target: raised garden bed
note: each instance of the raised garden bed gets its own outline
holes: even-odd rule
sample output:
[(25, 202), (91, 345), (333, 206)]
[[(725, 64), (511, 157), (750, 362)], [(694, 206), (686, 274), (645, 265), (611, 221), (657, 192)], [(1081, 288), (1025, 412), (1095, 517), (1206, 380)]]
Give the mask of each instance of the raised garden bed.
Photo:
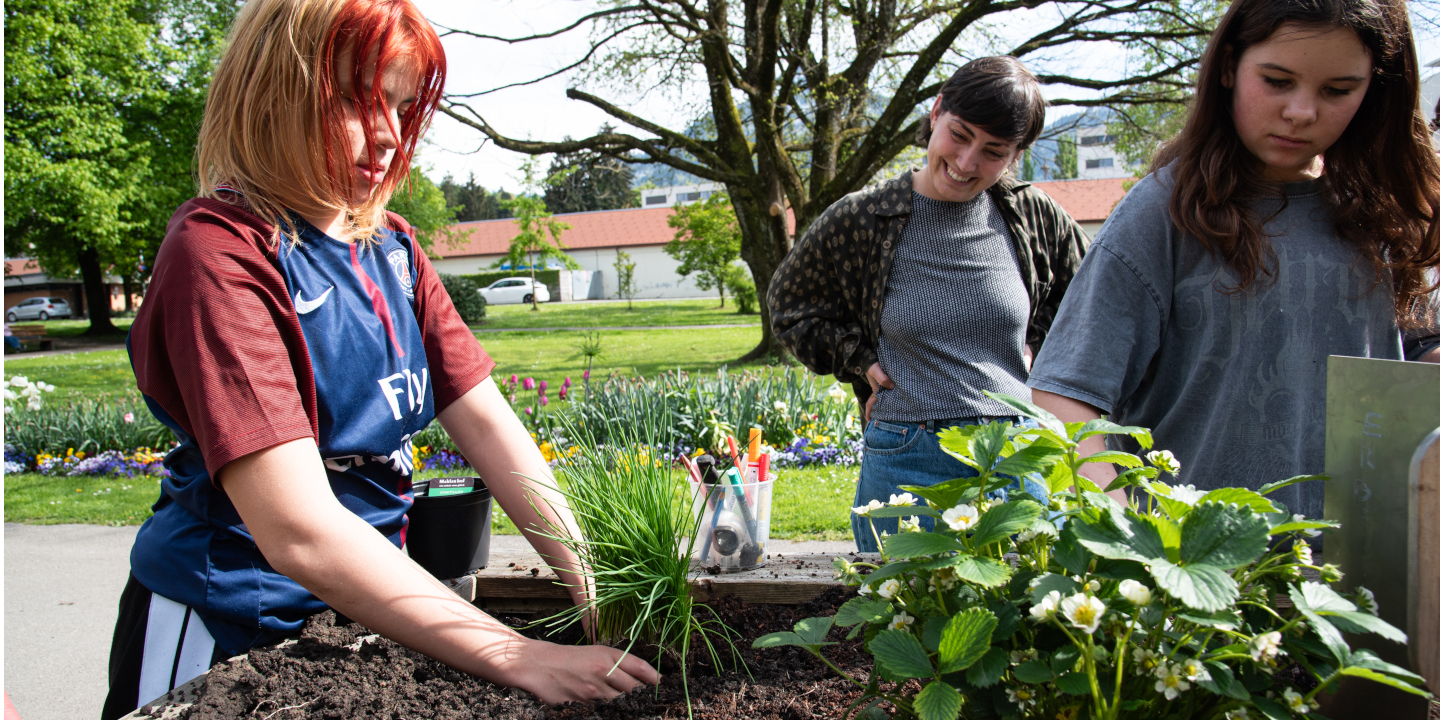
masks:
[[(671, 718), (687, 716), (681, 674), (667, 667), (659, 689), (643, 689), (608, 702), (547, 708), (523, 691), (499, 687), (457, 671), (373, 634), (358, 624), (335, 625), (335, 614), (327, 612), (310, 620), (300, 638), (237, 657), (129, 717), (134, 718), (272, 718), (598, 718)], [(749, 644), (760, 635), (789, 629), (801, 618), (832, 614), (854, 591), (835, 582), (829, 555), (808, 554), (786, 556), (772, 555), (764, 568), (744, 573), (713, 575), (701, 569), (694, 574), (694, 593), (741, 636), (736, 644), (749, 669), (718, 674), (699, 653), (692, 653), (689, 687), (695, 718), (838, 717), (860, 691), (799, 648), (752, 650)], [(447, 583), (461, 595), (517, 628), (569, 604), (568, 595), (534, 553), (499, 553), (484, 571)], [(868, 659), (857, 640), (832, 647), (826, 656), (850, 673), (865, 675)], [(578, 631), (551, 637), (526, 629), (525, 634), (567, 644), (578, 641)]]

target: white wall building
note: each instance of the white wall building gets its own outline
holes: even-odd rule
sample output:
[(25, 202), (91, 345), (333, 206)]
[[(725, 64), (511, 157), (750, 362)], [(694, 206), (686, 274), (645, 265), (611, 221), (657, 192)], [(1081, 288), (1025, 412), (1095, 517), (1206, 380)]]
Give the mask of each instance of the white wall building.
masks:
[(1082, 127), (1077, 130), (1077, 153), (1078, 179), (1090, 180), (1133, 177), (1135, 170), (1127, 165), (1124, 158), (1114, 148), (1114, 136), (1107, 133), (1106, 125), (1091, 127)]
[(641, 208), (647, 208), (668, 207), (702, 201), (707, 199), (717, 192), (721, 192), (725, 189), (721, 185), (714, 183), (700, 183), (702, 184), (661, 187), (657, 188), (643, 188), (639, 190), (641, 197)]

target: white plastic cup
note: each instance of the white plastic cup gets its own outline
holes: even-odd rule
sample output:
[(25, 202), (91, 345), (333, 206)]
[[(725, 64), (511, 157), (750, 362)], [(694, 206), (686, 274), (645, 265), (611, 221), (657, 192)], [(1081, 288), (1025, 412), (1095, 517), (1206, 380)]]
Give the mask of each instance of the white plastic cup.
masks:
[(765, 565), (768, 542), (774, 480), (756, 483), (708, 485), (692, 483), (692, 507), (699, 519), (694, 549), (700, 567), (711, 571), (734, 572), (754, 569)]

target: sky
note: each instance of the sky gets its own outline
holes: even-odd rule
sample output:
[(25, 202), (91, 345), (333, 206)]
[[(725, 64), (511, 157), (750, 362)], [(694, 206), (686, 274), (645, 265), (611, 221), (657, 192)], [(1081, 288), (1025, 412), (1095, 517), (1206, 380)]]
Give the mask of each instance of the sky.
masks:
[[(457, 35), (443, 37), (448, 66), (447, 92), (453, 94), (477, 92), (549, 74), (580, 58), (588, 47), (586, 32), (575, 31), (557, 38), (514, 44)], [(590, 135), (610, 117), (595, 107), (565, 98), (565, 90), (576, 82), (574, 72), (535, 84), (507, 89), (467, 100), (495, 129), (513, 138), (548, 140)], [(516, 3), (493, 0), (415, 0), (419, 8), (436, 25), (509, 38), (564, 28), (597, 5), (589, 0), (522, 0)], [(462, 181), (472, 173), (484, 187), (515, 189), (522, 185), (520, 166), (526, 157), (486, 142), (482, 133), (438, 113), (419, 155), (419, 163), (436, 182), (448, 174)], [(611, 88), (587, 88), (638, 115), (670, 127), (683, 127), (692, 115), (685, 111), (685, 103), (702, 97), (703, 86), (692, 86), (668, 95)], [(1124, 63), (1120, 51), (1091, 47), (1084, 51), (1044, 58), (1050, 68), (1098, 76)], [(1421, 22), (1416, 29), (1421, 65), (1440, 58), (1440, 36)], [(1015, 16), (998, 33), (1018, 37), (1045, 20), (1043, 13)], [(1046, 97), (1083, 97), (1082, 93), (1067, 87), (1045, 86)], [(1048, 114), (1057, 118), (1070, 112), (1065, 108), (1052, 108)], [(549, 164), (548, 156), (541, 158), (542, 168)]]

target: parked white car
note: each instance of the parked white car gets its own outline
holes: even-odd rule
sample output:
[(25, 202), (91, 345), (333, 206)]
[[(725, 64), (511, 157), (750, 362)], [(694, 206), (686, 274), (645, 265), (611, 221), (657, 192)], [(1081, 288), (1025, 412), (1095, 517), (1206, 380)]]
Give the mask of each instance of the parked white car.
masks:
[(55, 297), (37, 297), (28, 299), (8, 309), (6, 313), (6, 321), (11, 322), (22, 320), (37, 320), (44, 321), (54, 318), (70, 318), (71, 310), (66, 299)]
[(512, 277), (499, 280), (493, 283), (489, 287), (478, 290), (488, 304), (502, 304), (531, 303), (533, 294), (534, 299), (539, 302), (550, 302), (550, 295), (544, 283), (535, 281), (532, 291), (532, 280), (527, 277)]

